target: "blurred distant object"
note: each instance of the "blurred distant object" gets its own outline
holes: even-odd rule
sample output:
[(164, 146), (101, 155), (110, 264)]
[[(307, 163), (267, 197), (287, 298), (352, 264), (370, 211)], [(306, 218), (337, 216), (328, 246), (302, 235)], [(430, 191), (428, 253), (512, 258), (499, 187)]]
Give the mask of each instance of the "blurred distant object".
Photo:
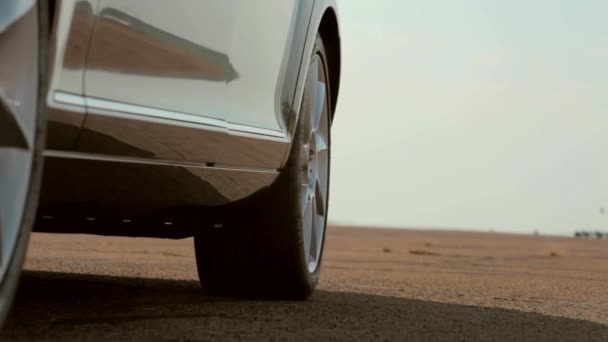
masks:
[(604, 238), (608, 239), (608, 232), (600, 231), (598, 230), (593, 232), (585, 231), (575, 231), (574, 236), (577, 238), (589, 238), (604, 239)]

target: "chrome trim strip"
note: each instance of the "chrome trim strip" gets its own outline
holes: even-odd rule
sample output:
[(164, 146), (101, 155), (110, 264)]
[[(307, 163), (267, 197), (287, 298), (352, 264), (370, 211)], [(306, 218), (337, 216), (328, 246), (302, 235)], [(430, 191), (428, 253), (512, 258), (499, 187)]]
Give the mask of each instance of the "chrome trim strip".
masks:
[(159, 118), (164, 118), (174, 120), (200, 124), (208, 126), (219, 127), (225, 126), (225, 123), (220, 120), (203, 117), (190, 114), (173, 112), (165, 110), (124, 103), (89, 97), (85, 97), (87, 108), (106, 110)]
[(156, 118), (160, 118), (197, 124), (214, 127), (224, 128), (232, 132), (240, 132), (273, 137), (278, 138), (286, 138), (286, 134), (282, 132), (263, 128), (227, 122), (223, 120), (200, 116), (196, 115), (137, 105), (74, 94), (61, 91), (55, 91), (53, 97), (56, 102), (84, 107), (86, 105), (87, 108), (145, 116)]
[(235, 124), (227, 121), (225, 127), (231, 132), (239, 132), (252, 134), (256, 135), (260, 135), (269, 136), (277, 138), (286, 138), (285, 134), (281, 132), (273, 130), (251, 126), (239, 124)]
[(43, 153), (44, 157), (74, 159), (89, 160), (113, 162), (142, 164), (166, 166), (181, 167), (205, 169), (215, 170), (234, 171), (277, 174), (280, 172), (275, 169), (253, 168), (226, 165), (202, 163), (194, 163), (181, 161), (167, 160), (146, 159), (129, 157), (119, 157), (95, 154), (79, 152), (73, 152), (54, 150), (45, 150)]
[(85, 98), (80, 95), (65, 92), (61, 91), (55, 91), (53, 97), (53, 101), (77, 106), (84, 107), (86, 106)]

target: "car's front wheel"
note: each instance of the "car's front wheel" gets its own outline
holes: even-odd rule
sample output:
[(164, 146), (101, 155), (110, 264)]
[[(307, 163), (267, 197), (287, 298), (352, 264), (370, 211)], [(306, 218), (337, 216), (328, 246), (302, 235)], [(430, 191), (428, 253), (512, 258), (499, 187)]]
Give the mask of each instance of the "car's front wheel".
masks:
[(296, 131), (289, 160), (285, 168), (271, 187), (241, 204), (238, 213), (229, 218), (222, 228), (209, 230), (195, 236), (195, 249), (200, 282), (206, 292), (213, 295), (242, 296), (274, 298), (305, 299), (312, 293), (318, 281), (323, 251), (328, 206), (330, 159), (330, 112), (328, 67), (325, 49), (322, 38), (317, 36), (308, 72)]
[(35, 214), (42, 167), (42, 150), (44, 142), (44, 77), (46, 47), (48, 36), (46, 2), (41, 1), (31, 9), (24, 9), (22, 3), (9, 0), (3, 9), (8, 11), (7, 15), (25, 12), (16, 22), (4, 27), (0, 24), (0, 260), (0, 325), (4, 321), (16, 289), (20, 271), (25, 255), (31, 227), (33, 223)]

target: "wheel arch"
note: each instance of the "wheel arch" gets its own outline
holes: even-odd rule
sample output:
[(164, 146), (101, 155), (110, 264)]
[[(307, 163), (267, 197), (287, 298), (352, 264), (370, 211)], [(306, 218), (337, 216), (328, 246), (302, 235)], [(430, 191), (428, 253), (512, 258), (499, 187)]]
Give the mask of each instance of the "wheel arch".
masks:
[(337, 11), (334, 4), (334, 6), (328, 6), (325, 10), (322, 17), (317, 31), (318, 31), (324, 41), (327, 54), (330, 86), (331, 112), (331, 119), (333, 123), (339, 92), (341, 71), (341, 42)]
[[(285, 117), (285, 124), (291, 141), (295, 135), (300, 113), (300, 107), (304, 91), (305, 80), (317, 36), (320, 35), (323, 40), (327, 59), (328, 79), (330, 91), (330, 119), (333, 121), (338, 100), (341, 74), (341, 57), (340, 18), (335, 0), (308, 0), (303, 2), (311, 6), (310, 11), (306, 19), (302, 19), (301, 25), (298, 30), (294, 42), (297, 42), (295, 60), (297, 57), (297, 66), (293, 66), (294, 76), (293, 89), (289, 90), (291, 97), (289, 110)], [(292, 140), (285, 151), (279, 172), (286, 164), (292, 151)]]

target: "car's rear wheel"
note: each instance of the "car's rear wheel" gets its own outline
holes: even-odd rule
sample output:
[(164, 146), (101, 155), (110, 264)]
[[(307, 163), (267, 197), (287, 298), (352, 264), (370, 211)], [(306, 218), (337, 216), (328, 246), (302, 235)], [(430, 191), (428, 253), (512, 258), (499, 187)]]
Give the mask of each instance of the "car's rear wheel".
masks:
[(327, 217), (329, 186), (330, 154), (330, 118), (329, 83), (326, 54), (322, 39), (319, 35), (316, 40), (306, 81), (298, 123), (288, 164), (271, 187), (239, 205), (239, 210), (220, 228), (203, 232), (195, 237), (195, 249), (200, 282), (205, 291), (213, 295), (300, 299), (305, 299), (313, 292), (319, 277)]
[(5, 27), (0, 27), (0, 212), (0, 325), (8, 313), (16, 289), (20, 271), (23, 262), (36, 209), (38, 191), (42, 169), (41, 162), (42, 147), (44, 142), (44, 124), (43, 113), (44, 93), (41, 86), (44, 66), (47, 36), (46, 25), (46, 5), (44, 1), (30, 9), (24, 7), (24, 2), (8, 0), (7, 5), (0, 7), (15, 13), (27, 13), (18, 20)]

